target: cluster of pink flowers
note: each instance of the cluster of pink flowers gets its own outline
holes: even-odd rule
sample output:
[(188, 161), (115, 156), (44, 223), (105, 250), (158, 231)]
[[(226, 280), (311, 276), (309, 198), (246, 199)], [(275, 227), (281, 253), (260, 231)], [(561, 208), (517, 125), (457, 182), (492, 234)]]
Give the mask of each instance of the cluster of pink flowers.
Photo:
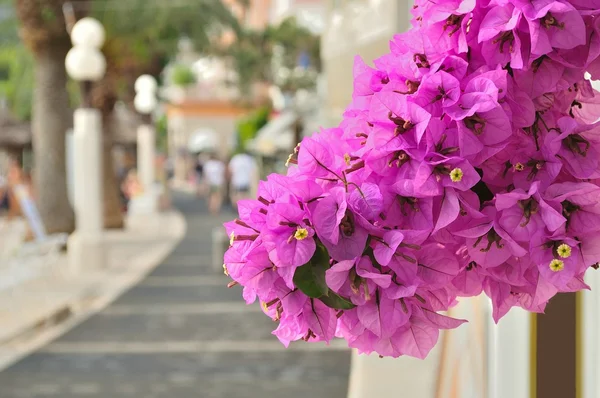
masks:
[(353, 100), (338, 127), (324, 130), (302, 141), (290, 157), (288, 176), (272, 175), (258, 187), (258, 199), (239, 203), (239, 219), (225, 224), (232, 243), (225, 256), (225, 272), (243, 287), (243, 296), (248, 303), (260, 300), (265, 313), (280, 323), (273, 333), (286, 345), (295, 340), (328, 341), (339, 336), (359, 351), (395, 357), (405, 355), (423, 358), (436, 343), (440, 329), (455, 328), (465, 321), (442, 315), (458, 298), (486, 294), (492, 299), (496, 322), (513, 306), (540, 313), (555, 294), (585, 289), (584, 273), (600, 261), (600, 140), (600, 97), (583, 74), (600, 77), (600, 0), (416, 0), (412, 30), (392, 38), (391, 52), (374, 61), (375, 69), (356, 59)]

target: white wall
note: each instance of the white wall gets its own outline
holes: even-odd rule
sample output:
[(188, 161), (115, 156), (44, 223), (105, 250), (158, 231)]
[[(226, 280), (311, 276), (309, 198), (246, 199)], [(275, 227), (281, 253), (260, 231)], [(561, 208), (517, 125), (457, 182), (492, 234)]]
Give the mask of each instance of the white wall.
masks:
[(284, 19), (291, 16), (295, 16), (298, 23), (316, 34), (322, 34), (325, 28), (326, 16), (326, 3), (324, 0), (318, 1), (281, 0), (280, 0), (274, 0), (271, 7), (270, 24), (278, 24)]
[(526, 311), (519, 308), (513, 308), (496, 326), (489, 314), (489, 337), (488, 341), (489, 357), (488, 367), (489, 371), (489, 398), (530, 398), (530, 379), (531, 337), (532, 315)]
[(582, 345), (583, 375), (583, 393), (581, 398), (595, 398), (600, 397), (600, 345), (598, 339), (600, 335), (600, 272), (590, 269), (586, 276), (586, 281), (591, 287), (592, 291), (584, 291), (580, 293), (582, 298), (582, 315), (583, 320), (582, 325)]
[[(352, 72), (355, 55), (360, 55), (368, 63), (389, 51), (389, 42), (393, 35), (409, 28), (410, 20), (410, 10), (413, 4), (413, 0), (359, 0), (346, 2), (344, 6), (333, 9), (331, 14), (327, 17), (326, 26), (321, 43), (321, 54), (325, 71), (324, 75), (328, 94), (326, 108), (328, 113), (327, 118), (330, 125), (338, 123), (345, 108), (351, 100), (353, 79)], [(369, 29), (364, 28), (369, 25)]]

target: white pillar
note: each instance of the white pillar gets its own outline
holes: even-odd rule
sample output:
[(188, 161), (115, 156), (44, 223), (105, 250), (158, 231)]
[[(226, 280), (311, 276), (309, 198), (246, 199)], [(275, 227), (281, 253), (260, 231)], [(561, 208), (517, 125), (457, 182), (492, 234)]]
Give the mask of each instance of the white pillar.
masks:
[(532, 315), (521, 308), (512, 308), (500, 321), (496, 326), (490, 318), (490, 323), (488, 336), (488, 348), (489, 352), (488, 373), (489, 398), (530, 398), (530, 383), (536, 380), (530, 380), (531, 370), (531, 341)]
[(74, 156), (75, 152), (74, 145), (74, 137), (73, 130), (71, 129), (67, 131), (65, 139), (66, 161), (66, 171), (67, 181), (68, 195), (71, 206), (75, 208), (74, 189), (75, 191), (74, 172)]
[(155, 143), (155, 130), (153, 126), (144, 124), (139, 126), (137, 136), (137, 165), (139, 177), (145, 192), (151, 192), (153, 189), (155, 181), (155, 160), (156, 156)]
[(585, 280), (590, 286), (592, 291), (581, 291), (582, 307), (582, 321), (581, 334), (582, 342), (581, 346), (582, 360), (581, 366), (583, 385), (583, 393), (581, 398), (595, 398), (600, 396), (600, 345), (597, 338), (600, 334), (600, 272), (591, 269), (587, 272)]
[(83, 269), (90, 270), (103, 268), (106, 263), (106, 257), (102, 242), (103, 222), (102, 165), (102, 129), (100, 112), (95, 109), (77, 109), (74, 113), (73, 151), (74, 189), (74, 207), (76, 218), (76, 231), (70, 236), (68, 244), (69, 264), (71, 272), (77, 272)]
[(157, 211), (158, 203), (159, 191), (155, 183), (155, 130), (153, 126), (144, 124), (138, 128), (137, 143), (137, 166), (139, 179), (143, 189), (143, 194), (139, 197), (134, 198), (130, 203), (129, 214), (149, 214)]

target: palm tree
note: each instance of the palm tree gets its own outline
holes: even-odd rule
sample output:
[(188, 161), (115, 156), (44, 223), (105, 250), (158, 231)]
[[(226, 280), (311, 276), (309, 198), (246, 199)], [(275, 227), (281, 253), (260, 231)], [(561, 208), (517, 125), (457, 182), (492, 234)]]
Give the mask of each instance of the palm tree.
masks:
[(103, 158), (103, 192), (104, 214), (104, 227), (110, 229), (121, 229), (124, 225), (124, 221), (121, 206), (121, 201), (119, 193), (119, 186), (113, 165), (114, 164), (112, 155), (113, 139), (110, 120), (113, 115), (113, 110), (118, 98), (117, 92), (119, 72), (119, 68), (115, 61), (115, 52), (118, 52), (117, 45), (113, 39), (109, 39), (104, 46), (103, 51), (107, 60), (107, 68), (106, 73), (102, 80), (95, 85), (92, 91), (92, 106), (100, 110), (102, 116), (103, 130), (103, 145), (102, 150)]
[(34, 56), (35, 64), (32, 123), (34, 156), (34, 188), (37, 198), (37, 203), (42, 220), (49, 233), (62, 232), (69, 233), (74, 230), (74, 214), (68, 200), (65, 161), (65, 135), (72, 123), (72, 113), (70, 109), (69, 96), (66, 88), (67, 80), (64, 64), (65, 57), (71, 45), (66, 29), (62, 8), (66, 0), (15, 0), (15, 6), (20, 23), (19, 31), (21, 38)]

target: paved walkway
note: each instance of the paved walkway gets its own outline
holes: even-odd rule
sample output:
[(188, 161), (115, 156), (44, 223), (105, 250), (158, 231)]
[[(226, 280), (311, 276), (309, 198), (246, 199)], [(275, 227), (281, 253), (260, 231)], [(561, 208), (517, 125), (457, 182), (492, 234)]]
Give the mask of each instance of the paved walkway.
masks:
[(232, 215), (217, 219), (207, 216), (203, 204), (190, 195), (177, 194), (174, 198), (176, 206), (185, 214), (188, 225), (187, 236), (171, 255), (144, 280), (122, 296), (110, 306), (52, 343), (0, 373), (0, 398), (75, 397), (106, 398), (136, 397), (140, 398), (345, 398), (346, 394), (351, 353), (343, 349), (299, 342), (286, 351), (270, 333), (274, 326), (257, 305), (246, 307), (241, 299), (241, 289), (226, 289), (227, 278), (210, 269), (212, 228)]

